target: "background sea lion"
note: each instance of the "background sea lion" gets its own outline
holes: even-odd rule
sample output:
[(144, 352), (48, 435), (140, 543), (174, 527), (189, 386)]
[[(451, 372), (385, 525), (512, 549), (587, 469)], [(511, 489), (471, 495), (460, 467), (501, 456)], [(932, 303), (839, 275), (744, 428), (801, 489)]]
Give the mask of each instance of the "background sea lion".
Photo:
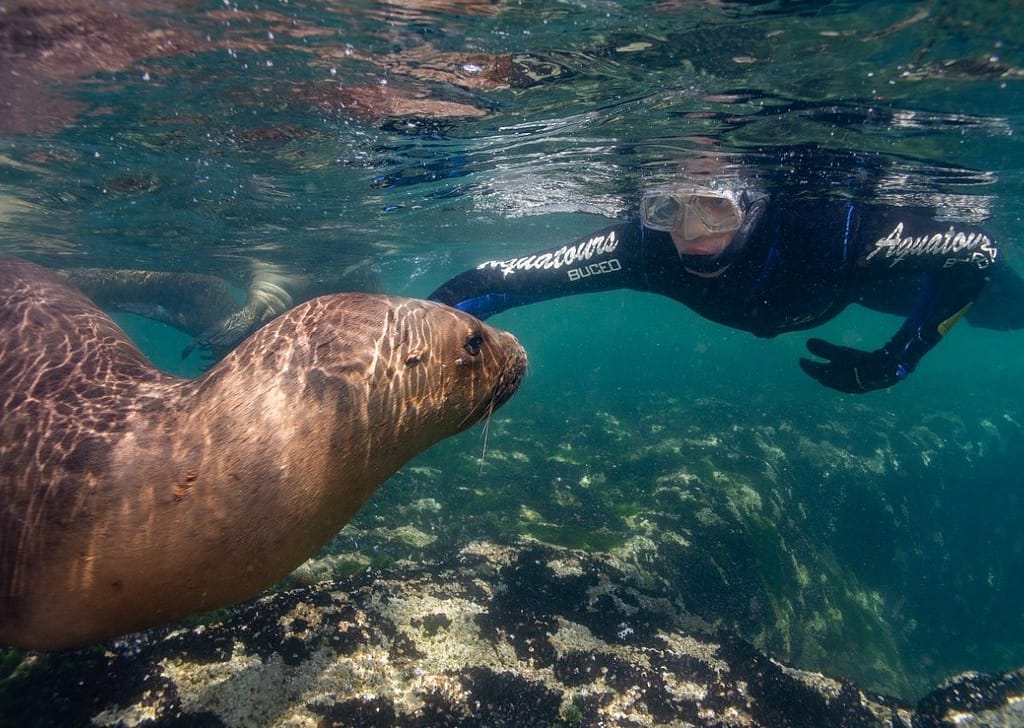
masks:
[(276, 582), (327, 541), (391, 473), (428, 446), (477, 422), (506, 401), (519, 386), (525, 367), (525, 354), (515, 338), (451, 308), (429, 302), (367, 294), (338, 294), (307, 301), (262, 328), (203, 376), (189, 381), (156, 371), (110, 318), (57, 275), (23, 260), (0, 258), (0, 397), (0, 643), (42, 649), (81, 645), (236, 602)]
[[(229, 281), (213, 275), (180, 271), (156, 271), (133, 269), (93, 268), (69, 268), (58, 271), (62, 276), (104, 310), (123, 311), (164, 323), (194, 337), (212, 329), (243, 306), (235, 289)], [(240, 343), (244, 334), (234, 344)], [(277, 312), (283, 313), (286, 307)]]
[(364, 260), (356, 263), (328, 266), (329, 274), (302, 274), (271, 263), (254, 262), (249, 267), (244, 301), (239, 299), (231, 282), (213, 275), (192, 272), (102, 268), (68, 268), (59, 272), (101, 307), (137, 314), (172, 326), (193, 337), (193, 342), (181, 353), (184, 359), (196, 348), (203, 348), (211, 359), (219, 359), (259, 327), (295, 305), (320, 295), (344, 291), (381, 292), (381, 286), (374, 271)]

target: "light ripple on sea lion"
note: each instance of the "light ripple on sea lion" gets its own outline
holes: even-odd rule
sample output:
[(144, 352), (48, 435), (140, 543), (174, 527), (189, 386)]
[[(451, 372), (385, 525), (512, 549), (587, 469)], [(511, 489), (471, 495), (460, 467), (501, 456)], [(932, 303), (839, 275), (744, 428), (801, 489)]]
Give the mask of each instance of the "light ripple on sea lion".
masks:
[(486, 417), (512, 395), (522, 379), (527, 357), (515, 338), (454, 309), (432, 302), (367, 294), (336, 294), (307, 301), (260, 329), (202, 377), (188, 381), (158, 372), (106, 314), (55, 274), (23, 260), (0, 258), (0, 629), (0, 643), (43, 650), (85, 644), (238, 602), (275, 583), (325, 543), (393, 472), (424, 449)]

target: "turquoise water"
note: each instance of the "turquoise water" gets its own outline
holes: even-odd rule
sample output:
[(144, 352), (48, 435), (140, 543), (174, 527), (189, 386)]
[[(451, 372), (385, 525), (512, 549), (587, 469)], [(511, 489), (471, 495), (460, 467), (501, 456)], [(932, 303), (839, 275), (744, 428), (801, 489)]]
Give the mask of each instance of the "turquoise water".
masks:
[[(420, 297), (472, 263), (573, 240), (634, 208), (637, 188), (671, 174), (682, 158), (741, 155), (775, 183), (800, 194), (833, 193), (905, 202), (938, 201), (959, 216), (984, 218), (1013, 266), (1024, 268), (1018, 239), (1024, 195), (1024, 26), (1018, 2), (538, 2), (328, 3), (317, 2), (112, 4), (117, 13), (69, 3), (10, 5), (0, 15), (0, 57), (7, 102), (0, 105), (0, 249), (57, 267), (108, 266), (214, 273), (243, 290), (254, 261), (316, 276), (369, 260), (387, 292)], [(900, 695), (917, 695), (953, 671), (1006, 669), (1024, 664), (1024, 542), (1018, 529), (1024, 460), (1023, 335), (958, 327), (903, 386), (854, 399), (822, 389), (798, 370), (805, 333), (761, 340), (711, 324), (671, 302), (624, 291), (541, 304), (495, 316), (492, 322), (517, 334), (531, 353), (531, 373), (518, 395), (489, 425), (440, 444), (392, 479), (330, 548), (373, 561), (429, 555), (476, 538), (534, 537), (576, 547), (614, 551), (673, 588), (688, 607), (784, 659)], [(139, 318), (118, 317), (158, 366), (191, 377), (202, 362), (178, 356), (189, 337)], [(896, 329), (897, 319), (851, 310), (816, 333), (831, 340), (878, 346)], [(387, 534), (408, 524), (438, 541), (416, 546)], [(813, 164), (794, 167), (813, 150)]]

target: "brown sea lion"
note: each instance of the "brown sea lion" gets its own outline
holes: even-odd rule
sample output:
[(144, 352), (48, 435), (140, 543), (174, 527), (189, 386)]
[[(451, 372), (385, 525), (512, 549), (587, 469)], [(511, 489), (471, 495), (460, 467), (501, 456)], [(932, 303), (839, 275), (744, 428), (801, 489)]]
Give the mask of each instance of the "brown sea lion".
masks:
[(0, 643), (41, 650), (83, 645), (237, 602), (275, 583), (331, 538), (386, 478), (422, 450), (486, 417), (512, 395), (524, 375), (525, 353), (514, 337), (442, 304), (370, 294), (336, 294), (307, 301), (260, 329), (203, 376), (191, 381), (156, 371), (110, 318), (56, 274), (22, 260), (1, 258), (0, 273)]

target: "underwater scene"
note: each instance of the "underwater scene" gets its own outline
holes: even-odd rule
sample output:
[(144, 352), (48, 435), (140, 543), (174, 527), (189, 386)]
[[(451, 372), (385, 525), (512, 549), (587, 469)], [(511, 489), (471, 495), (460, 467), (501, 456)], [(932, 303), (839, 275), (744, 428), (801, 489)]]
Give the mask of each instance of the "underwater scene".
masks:
[[(894, 307), (855, 305), (754, 335), (703, 307), (628, 286), (516, 303), (485, 322), (518, 338), (530, 363), (484, 411), (479, 408), (429, 441), (397, 427), (399, 404), (363, 437), (306, 441), (305, 429), (275, 431), (285, 455), (252, 472), (315, 466), (341, 449), (362, 454), (381, 483), (347, 504), (352, 518), (305, 562), (282, 571), (272, 543), (273, 587), (248, 589), (248, 599), (82, 643), (20, 637), (22, 621), (0, 615), (0, 725), (207, 726), (1024, 726), (1024, 294), (1021, 231), (1024, 190), (1024, 2), (728, 0), (168, 0), (41, 0), (0, 3), (0, 251), (59, 273), (106, 311), (158, 370), (190, 380), (249, 362), (248, 335), (303, 338), (274, 317), (319, 296), (354, 291), (422, 299), (483, 261), (505, 261), (505, 278), (532, 253), (577, 243), (614, 224), (639, 220), (642, 193), (695, 173), (717, 190), (753, 186), (785, 215), (818, 215), (822, 241), (836, 234), (825, 200), (891, 210), (929, 208), (945, 228), (976, 228), (997, 244), (999, 273), (948, 318), (915, 369), (861, 394), (825, 386), (802, 367), (811, 337), (865, 352), (880, 349), (928, 299), (883, 274)], [(0, 568), (10, 571), (32, 541), (63, 549), (90, 509), (76, 509), (49, 526), (15, 498), (24, 468), (17, 427), (0, 425), (6, 537), (0, 534)], [(0, 357), (5, 420), (23, 399), (4, 360), (25, 338), (5, 322)], [(210, 528), (242, 528), (267, 502), (254, 497), (247, 506), (210, 515)], [(207, 445), (219, 458), (232, 458), (239, 432), (222, 427)], [(274, 405), (318, 427), (313, 403), (286, 399)], [(275, 420), (250, 418), (247, 437), (268, 439)], [(2, 578), (8, 616), (21, 609), (11, 575)], [(579, 264), (573, 275), (595, 282), (614, 267)], [(197, 423), (183, 415), (159, 438), (173, 440)], [(250, 401), (259, 387), (233, 381), (231, 401)], [(282, 555), (302, 529), (283, 521)], [(307, 376), (265, 360), (275, 379)], [(94, 524), (112, 544), (123, 538), (113, 523)], [(453, 410), (458, 392), (436, 399)], [(355, 341), (358, 323), (337, 335)]]

